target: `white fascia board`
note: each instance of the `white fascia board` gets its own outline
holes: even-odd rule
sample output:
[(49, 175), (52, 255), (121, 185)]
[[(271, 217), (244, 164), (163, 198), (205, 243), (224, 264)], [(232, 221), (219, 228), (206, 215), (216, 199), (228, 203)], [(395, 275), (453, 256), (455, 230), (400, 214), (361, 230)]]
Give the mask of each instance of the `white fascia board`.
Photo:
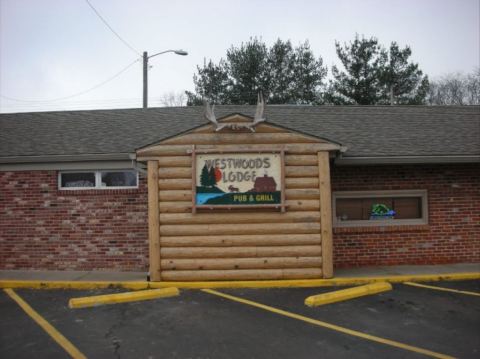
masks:
[(131, 160), (134, 154), (130, 153), (109, 153), (107, 154), (90, 154), (68, 155), (49, 155), (27, 156), (16, 156), (0, 157), (0, 164), (27, 163), (42, 163), (65, 162), (99, 161)]
[(480, 163), (480, 155), (446, 155), (444, 156), (400, 156), (378, 157), (337, 157), (335, 160), (335, 164), (340, 166), (345, 165), (378, 165), (401, 164), (445, 164), (468, 163)]
[(63, 170), (67, 171), (72, 170), (104, 170), (127, 169), (137, 169), (137, 165), (135, 161), (130, 160), (118, 161), (111, 160), (109, 161), (87, 161), (65, 162), (53, 162), (21, 163), (14, 163), (0, 164), (0, 171), (23, 171), (46, 170)]

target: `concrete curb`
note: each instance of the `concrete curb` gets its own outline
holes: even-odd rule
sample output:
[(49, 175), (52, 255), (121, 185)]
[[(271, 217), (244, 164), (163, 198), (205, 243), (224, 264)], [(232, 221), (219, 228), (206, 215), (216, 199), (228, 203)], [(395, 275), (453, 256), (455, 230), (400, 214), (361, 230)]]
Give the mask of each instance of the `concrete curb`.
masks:
[(392, 285), (387, 282), (377, 282), (369, 284), (355, 287), (321, 294), (317, 295), (310, 296), (305, 299), (305, 305), (312, 307), (348, 300), (363, 296), (370, 295), (392, 290)]
[(277, 288), (300, 287), (324, 287), (361, 285), (378, 282), (400, 283), (405, 282), (424, 282), (447, 281), (476, 280), (480, 279), (480, 272), (470, 272), (466, 273), (461, 273), (418, 275), (402, 275), (340, 278), (326, 279), (290, 280), (241, 281), (194, 282), (173, 282), (121, 281), (57, 281), (25, 280), (0, 280), (0, 288), (19, 288), (42, 289), (87, 289), (120, 288), (135, 290), (154, 289), (172, 287), (188, 289), (223, 288)]
[(176, 288), (170, 287), (160, 289), (144, 290), (133, 292), (122, 293), (75, 298), (70, 299), (68, 304), (70, 308), (81, 308), (90, 307), (108, 304), (113, 304), (154, 299), (175, 296), (179, 295), (179, 290)]

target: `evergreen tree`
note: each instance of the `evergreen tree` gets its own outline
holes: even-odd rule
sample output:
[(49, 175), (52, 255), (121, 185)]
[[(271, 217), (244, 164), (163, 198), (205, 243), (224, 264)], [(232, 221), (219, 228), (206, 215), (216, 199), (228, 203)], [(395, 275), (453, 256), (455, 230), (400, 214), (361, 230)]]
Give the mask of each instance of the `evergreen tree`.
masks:
[(198, 74), (194, 75), (195, 93), (187, 92), (188, 100), (187, 105), (200, 104), (202, 99), (212, 102), (224, 104), (256, 104), (258, 91), (262, 90), (267, 102), (276, 104), (293, 103), (313, 104), (320, 102), (320, 93), (327, 70), (323, 65), (322, 57), (316, 58), (310, 48), (308, 41), (294, 49), (289, 41), (277, 40), (270, 49), (260, 39), (254, 38), (246, 43), (242, 43), (240, 47), (232, 47), (227, 51), (226, 60), (221, 59), (218, 65), (214, 64), (211, 60), (204, 64), (203, 68), (197, 67)]
[(195, 85), (195, 93), (187, 91), (185, 92), (187, 96), (187, 105), (191, 106), (194, 105), (203, 105), (203, 99), (208, 99), (208, 101), (216, 103), (226, 103), (229, 101), (227, 96), (228, 90), (231, 86), (226, 67), (225, 61), (221, 60), (218, 65), (214, 64), (210, 59), (208, 65), (204, 59), (204, 64), (202, 68), (197, 66), (198, 75), (194, 74), (193, 80)]
[(429, 87), (428, 77), (423, 74), (416, 63), (408, 62), (411, 55), (411, 49), (407, 46), (401, 50), (396, 42), (392, 42), (389, 49), (388, 53), (382, 52), (383, 62), (381, 69), (380, 82), (383, 94), (382, 98), (379, 102), (386, 104), (423, 104), (425, 103)]
[(286, 101), (283, 103), (310, 104), (319, 104), (323, 102), (323, 99), (320, 91), (323, 87), (323, 80), (327, 74), (327, 68), (323, 66), (323, 61), (321, 57), (318, 59), (315, 58), (308, 42), (306, 42), (296, 48), (294, 55), (293, 76), (295, 80), (292, 82), (293, 86), (293, 92), (291, 101)]
[(337, 54), (345, 70), (341, 72), (336, 66), (332, 67), (333, 80), (330, 84), (326, 94), (327, 102), (334, 104), (355, 104), (364, 105), (387, 104), (424, 104), (427, 96), (429, 85), (427, 76), (423, 75), (417, 64), (410, 62), (411, 50), (408, 46), (401, 49), (396, 42), (392, 42), (388, 51), (379, 44), (376, 38), (361, 38), (356, 34), (354, 41), (348, 44), (341, 45), (336, 41), (336, 48)]
[(332, 67), (332, 74), (334, 79), (330, 84), (329, 89), (326, 95), (328, 101), (334, 104), (351, 104), (370, 105), (378, 103), (381, 97), (380, 84), (380, 78), (382, 67), (381, 47), (378, 43), (377, 39), (373, 37), (369, 39), (361, 38), (356, 34), (354, 41), (349, 44), (345, 43), (343, 48), (339, 42), (335, 43), (337, 54), (343, 65), (345, 71), (341, 71), (335, 66)]

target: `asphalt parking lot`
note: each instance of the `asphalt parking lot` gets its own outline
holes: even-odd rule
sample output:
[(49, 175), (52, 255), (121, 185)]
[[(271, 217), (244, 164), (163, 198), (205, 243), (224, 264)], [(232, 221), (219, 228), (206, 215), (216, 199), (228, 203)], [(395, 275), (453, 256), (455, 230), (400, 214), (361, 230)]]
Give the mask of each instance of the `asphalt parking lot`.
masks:
[[(17, 289), (16, 293), (88, 358), (337, 358), (405, 358), (426, 357), (420, 350), (427, 350), (446, 357), (480, 358), (480, 297), (459, 293), (447, 292), (396, 284), (392, 291), (333, 304), (311, 308), (304, 305), (305, 297), (344, 288), (227, 289), (222, 289), (209, 292), (198, 290), (181, 290), (180, 296), (154, 300), (76, 309), (67, 308), (69, 298), (119, 292), (124, 290), (37, 290)], [(0, 358), (69, 358), (67, 352), (59, 345), (10, 298), (5, 291), (0, 291)], [(435, 286), (480, 293), (480, 281), (426, 283)], [(397, 346), (372, 340), (371, 337), (385, 339), (402, 344)], [(294, 314), (288, 317), (285, 312)], [(226, 294), (228, 298), (219, 295)]]

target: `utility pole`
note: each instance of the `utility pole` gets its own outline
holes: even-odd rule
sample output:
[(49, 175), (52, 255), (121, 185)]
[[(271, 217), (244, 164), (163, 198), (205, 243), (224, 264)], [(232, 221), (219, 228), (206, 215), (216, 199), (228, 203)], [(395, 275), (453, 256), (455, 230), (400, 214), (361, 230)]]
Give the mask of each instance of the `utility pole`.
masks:
[(148, 54), (145, 50), (145, 52), (143, 52), (143, 107), (144, 109), (148, 107)]
[(143, 109), (148, 108), (148, 60), (153, 57), (159, 55), (169, 52), (172, 52), (178, 55), (184, 56), (188, 55), (188, 52), (183, 50), (165, 50), (167, 51), (160, 52), (150, 56), (149, 57), (147, 51), (143, 51)]

